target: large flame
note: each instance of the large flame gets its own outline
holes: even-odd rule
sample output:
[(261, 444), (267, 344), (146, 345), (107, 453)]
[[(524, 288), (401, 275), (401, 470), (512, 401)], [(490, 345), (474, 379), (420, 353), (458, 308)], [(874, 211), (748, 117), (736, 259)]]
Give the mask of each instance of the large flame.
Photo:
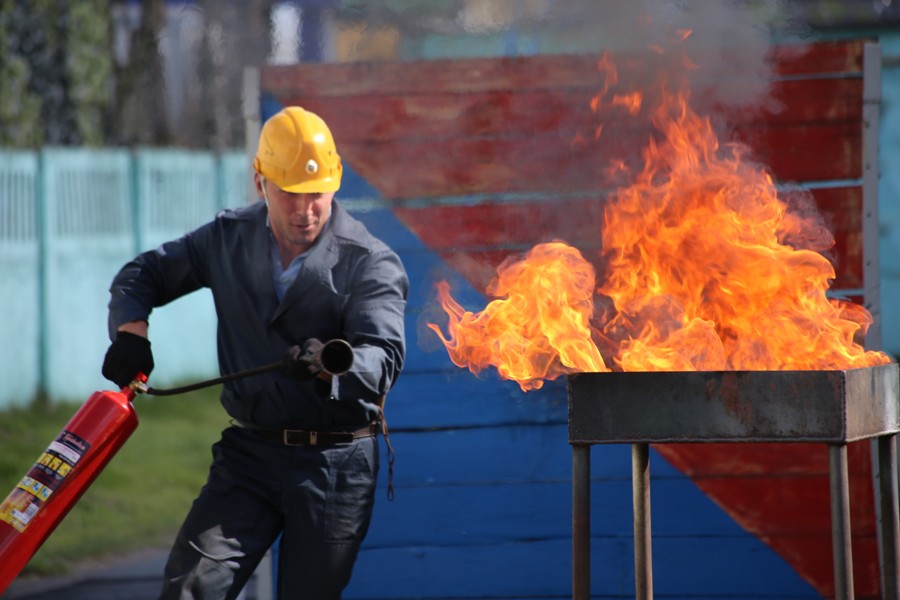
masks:
[[(744, 149), (736, 144), (721, 148), (710, 121), (691, 110), (687, 90), (662, 90), (650, 119), (657, 133), (643, 152), (643, 170), (610, 196), (602, 227), (604, 273), (599, 288), (594, 290), (594, 268), (574, 249), (562, 243), (540, 244), (521, 260), (504, 262), (486, 293), (496, 298), (480, 313), (465, 312), (452, 298), (446, 281), (439, 284), (439, 299), (450, 320), (446, 339), (435, 324), (428, 325), (439, 334), (454, 363), (477, 373), (490, 365), (526, 390), (540, 387), (542, 380), (577, 371), (632, 371), (841, 369), (883, 364), (891, 360), (881, 352), (866, 352), (858, 342), (873, 319), (863, 307), (825, 296), (835, 275), (831, 262), (819, 252), (833, 244), (833, 237), (813, 219), (791, 210), (766, 170), (746, 159)], [(606, 59), (598, 65), (609, 83), (590, 103), (595, 112), (620, 108), (633, 115), (647, 105), (638, 92), (606, 96), (616, 79), (614, 66)], [(594, 294), (611, 299), (612, 309), (594, 317)], [(594, 137), (603, 137), (601, 124)]]
[(507, 261), (499, 267), (499, 276), (489, 284), (487, 293), (500, 299), (491, 302), (482, 312), (475, 314), (464, 310), (450, 296), (448, 283), (438, 282), (438, 291), (442, 305), (449, 316), (449, 339), (444, 337), (436, 324), (427, 325), (440, 336), (456, 366), (468, 367), (476, 374), (489, 365), (495, 366), (503, 377), (519, 382), (523, 390), (541, 388), (544, 379), (553, 379), (563, 374), (575, 372), (594, 372), (607, 370), (599, 351), (591, 340), (589, 322), (593, 309), (594, 271), (577, 250), (562, 243), (536, 245), (522, 261)]

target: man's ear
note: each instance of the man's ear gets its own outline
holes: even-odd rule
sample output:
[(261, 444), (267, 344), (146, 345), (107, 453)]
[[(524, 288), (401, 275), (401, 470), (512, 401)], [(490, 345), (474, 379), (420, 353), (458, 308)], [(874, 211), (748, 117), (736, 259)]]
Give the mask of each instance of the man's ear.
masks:
[(259, 172), (254, 171), (253, 175), (254, 185), (259, 199), (265, 199), (265, 192), (263, 188), (263, 179)]
[(268, 197), (265, 185), (266, 185), (266, 180), (258, 171), (254, 171), (254, 183), (258, 197), (258, 199), (264, 201), (268, 208)]

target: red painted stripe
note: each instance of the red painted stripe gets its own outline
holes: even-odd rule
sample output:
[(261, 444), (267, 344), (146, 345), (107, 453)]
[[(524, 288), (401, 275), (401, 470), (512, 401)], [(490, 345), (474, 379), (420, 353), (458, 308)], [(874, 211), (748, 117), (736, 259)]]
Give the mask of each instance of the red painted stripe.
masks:
[[(654, 446), (673, 466), (686, 475), (740, 525), (757, 536), (797, 569), (798, 573), (825, 597), (833, 597), (834, 591), (827, 447), (823, 444), (711, 444), (670, 444)], [(871, 475), (871, 454), (869, 441), (848, 444), (848, 458), (850, 478), (852, 550), (854, 563), (854, 579), (857, 598), (875, 598), (879, 596), (879, 577), (874, 512), (874, 493)]]
[[(459, 94), (501, 89), (526, 90), (590, 85), (592, 79), (601, 82), (597, 64), (600, 56), (595, 54), (564, 54), (521, 57), (470, 58), (359, 63), (327, 63), (281, 66), (270, 65), (261, 69), (261, 88), (279, 97), (287, 97), (301, 93), (305, 97), (425, 93), (440, 92)], [(818, 43), (805, 45), (783, 45), (774, 47), (770, 55), (774, 73), (791, 78), (799, 75), (836, 74), (858, 75), (862, 72), (863, 41)], [(625, 70), (629, 64), (646, 64), (647, 56), (616, 55), (617, 63)], [(699, 48), (697, 54), (702, 56), (703, 50)], [(720, 46), (713, 51), (721, 52)]]
[[(636, 134), (624, 134), (627, 138), (646, 135), (646, 116), (626, 117), (620, 112), (607, 110), (596, 114), (590, 110), (591, 99), (597, 92), (596, 86), (582, 80), (564, 87), (528, 90), (497, 89), (468, 93), (448, 93), (432, 90), (406, 94), (389, 93), (327, 97), (311, 96), (301, 92), (287, 93), (280, 98), (284, 104), (300, 104), (317, 113), (326, 115), (339, 142), (439, 140), (476, 137), (519, 137), (550, 133), (565, 142), (571, 141), (577, 133), (590, 137), (602, 121), (609, 131), (636, 129)], [(709, 110), (730, 125), (747, 131), (838, 123), (858, 123), (862, 101), (862, 79), (826, 79), (778, 81), (771, 84), (769, 109), (713, 107)]]
[[(561, 240), (580, 249), (586, 258), (599, 267), (604, 201), (600, 198), (569, 199), (548, 196), (527, 202), (505, 203), (487, 201), (472, 205), (435, 205), (419, 207), (395, 206), (394, 211), (397, 217), (429, 247), (440, 253), (447, 262), (457, 267), (475, 288), (481, 291), (495, 273), (493, 269), (509, 255), (526, 250), (535, 244), (547, 241)], [(862, 285), (861, 191), (857, 186), (814, 190), (815, 209), (821, 212), (823, 226), (834, 233), (836, 245), (823, 251), (836, 265), (837, 278), (832, 289), (859, 289)]]

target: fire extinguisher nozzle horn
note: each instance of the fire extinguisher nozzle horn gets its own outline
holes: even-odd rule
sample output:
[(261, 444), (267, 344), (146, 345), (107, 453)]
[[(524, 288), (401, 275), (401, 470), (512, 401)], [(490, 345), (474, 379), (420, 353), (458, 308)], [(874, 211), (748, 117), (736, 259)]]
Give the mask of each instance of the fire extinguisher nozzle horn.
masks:
[(341, 375), (349, 371), (353, 364), (354, 359), (352, 346), (347, 342), (341, 339), (332, 339), (324, 344), (317, 357), (323, 371), (335, 376)]

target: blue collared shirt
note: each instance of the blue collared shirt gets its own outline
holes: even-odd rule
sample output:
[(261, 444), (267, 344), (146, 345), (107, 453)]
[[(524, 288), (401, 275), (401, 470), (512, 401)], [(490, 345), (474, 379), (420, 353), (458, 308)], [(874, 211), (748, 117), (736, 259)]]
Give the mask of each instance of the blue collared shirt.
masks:
[[(282, 268), (279, 248), (271, 229), (271, 224), (267, 215), (266, 224), (269, 229), (270, 249), (270, 254), (272, 265), (273, 281), (277, 297), (279, 301), (283, 300), (286, 291), (295, 280), (299, 274), (305, 260), (321, 237), (321, 234), (309, 249), (293, 259), (286, 269)], [(330, 220), (330, 213), (323, 230), (329, 226)]]
[(279, 301), (283, 300), (287, 288), (295, 281), (310, 250), (308, 250), (293, 259), (286, 269), (282, 269), (279, 250), (273, 236), (271, 247), (271, 258), (273, 270), (273, 277), (276, 294)]

